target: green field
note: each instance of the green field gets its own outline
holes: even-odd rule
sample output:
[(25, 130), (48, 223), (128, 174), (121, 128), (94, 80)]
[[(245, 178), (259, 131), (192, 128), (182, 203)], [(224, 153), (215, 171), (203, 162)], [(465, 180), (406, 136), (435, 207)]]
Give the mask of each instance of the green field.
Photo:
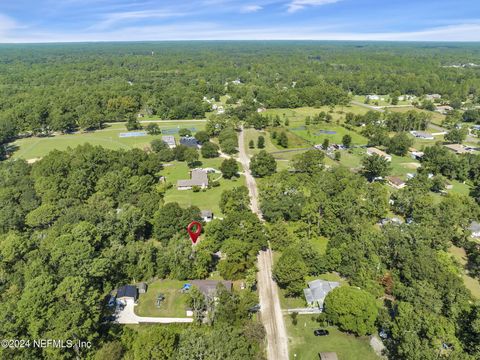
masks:
[(308, 360), (319, 359), (318, 353), (323, 352), (336, 352), (340, 360), (372, 360), (379, 359), (370, 346), (368, 337), (359, 337), (341, 332), (334, 327), (326, 327), (330, 333), (328, 336), (315, 337), (313, 333), (314, 329), (325, 328), (320, 324), (312, 319), (312, 315), (299, 315), (297, 325), (293, 325), (290, 317), (285, 316), (285, 320), (288, 334), (290, 358), (298, 360)]
[[(187, 295), (180, 293), (180, 290), (186, 281), (170, 280), (157, 280), (148, 285), (147, 293), (139, 295), (138, 305), (135, 308), (135, 312), (138, 316), (159, 317), (186, 317), (187, 299)], [(158, 293), (164, 294), (165, 300), (161, 303), (160, 307), (155, 306)]]
[[(177, 180), (185, 179), (189, 178), (189, 169), (186, 163), (175, 161), (165, 167), (162, 173), (165, 176), (167, 183), (174, 185), (165, 192), (165, 203), (172, 202), (176, 202), (183, 206), (188, 206), (192, 205), (197, 206), (202, 210), (212, 210), (215, 216), (222, 216), (219, 206), (220, 198), (223, 191), (235, 187), (245, 185), (245, 178), (242, 176), (229, 180), (221, 178), (221, 174), (209, 174), (210, 180), (218, 180), (221, 186), (209, 188), (204, 191), (194, 192), (191, 190), (177, 190), (176, 186)], [(201, 159), (203, 168), (209, 167), (219, 169), (223, 159), (218, 158), (212, 159)]]
[[(341, 144), (344, 135), (349, 134), (352, 138), (352, 145), (365, 145), (368, 143), (368, 139), (361, 135), (353, 131), (347, 129), (339, 125), (337, 125), (332, 123), (328, 124), (324, 123), (317, 125), (290, 127), (290, 131), (297, 135), (301, 137), (313, 145), (318, 144), (322, 144), (325, 139), (328, 139), (332, 145), (332, 143)], [(334, 134), (325, 134), (320, 131), (331, 131), (336, 133)]]
[(449, 249), (449, 253), (453, 255), (453, 256), (463, 268), (462, 271), (462, 278), (466, 287), (472, 294), (475, 298), (480, 299), (480, 282), (479, 280), (468, 275), (465, 271), (465, 267), (467, 263), (467, 255), (464, 249), (456, 246), (451, 246)]
[[(388, 95), (377, 95), (381, 98), (378, 100), (370, 100), (369, 106), (370, 105), (372, 105), (377, 106), (377, 102), (379, 107), (380, 106), (386, 106), (391, 105), (391, 97)], [(355, 95), (354, 97), (353, 95), (353, 100), (357, 101), (358, 102), (364, 103), (366, 99), (366, 95)], [(411, 101), (407, 100), (399, 100), (397, 105), (411, 105)]]
[[(161, 135), (155, 136), (146, 135), (148, 136), (125, 138), (120, 138), (118, 134), (128, 132), (123, 123), (106, 124), (107, 127), (101, 130), (96, 131), (46, 137), (32, 137), (16, 140), (13, 145), (19, 148), (13, 154), (13, 158), (33, 159), (40, 158), (44, 156), (54, 149), (63, 150), (87, 143), (94, 145), (99, 145), (113, 150), (124, 149), (138, 148), (142, 149), (148, 147), (150, 142), (156, 138), (161, 138)], [(203, 130), (205, 126), (205, 122), (171, 121), (158, 121), (160, 129), (170, 131), (176, 130), (179, 128), (194, 128), (197, 130)], [(178, 140), (178, 134), (171, 134), (174, 135)]]

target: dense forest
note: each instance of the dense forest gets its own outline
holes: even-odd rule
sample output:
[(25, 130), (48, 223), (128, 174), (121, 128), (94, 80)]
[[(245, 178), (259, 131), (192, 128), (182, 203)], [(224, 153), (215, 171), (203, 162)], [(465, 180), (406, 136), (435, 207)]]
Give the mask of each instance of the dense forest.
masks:
[(103, 122), (125, 120), (141, 111), (165, 119), (198, 118), (204, 116), (209, 107), (202, 99), (229, 94), (231, 104), (240, 101), (246, 107), (289, 107), (346, 104), (351, 94), (388, 93), (420, 95), (438, 93), (451, 100), (478, 100), (478, 90), (480, 86), (480, 68), (452, 68), (448, 65), (473, 62), (479, 57), (480, 47), (476, 45), (424, 44), (297, 42), (229, 42), (145, 43), (26, 45), (0, 45), (0, 143), (4, 143), (19, 133), (46, 134), (53, 131), (69, 132), (78, 129), (94, 129), (102, 126)]
[[(124, 355), (131, 359), (191, 359), (196, 350), (200, 359), (244, 359), (257, 357), (263, 337), (263, 329), (248, 310), (259, 301), (250, 289), (255, 285), (255, 256), (267, 240), (257, 217), (248, 210), (248, 196), (245, 188), (224, 193), (221, 205), (226, 216), (223, 221), (214, 219), (205, 229), (205, 240), (193, 249), (185, 229), (191, 220), (201, 220), (199, 208), (182, 208), (176, 203), (164, 204), (158, 182), (162, 167), (157, 153), (148, 154), (141, 150), (115, 151), (87, 145), (64, 152), (54, 151), (32, 167), (22, 160), (0, 162), (0, 336), (4, 339), (79, 339), (92, 342), (93, 348), (84, 349), (34, 348), (0, 349), (0, 358), (47, 359), (95, 356), (99, 359), (121, 359)], [(140, 333), (106, 322), (110, 310), (105, 306), (105, 298), (114, 288), (132, 281), (169, 278), (182, 280), (207, 278), (215, 268), (226, 279), (247, 279), (248, 290), (238, 294), (224, 291), (208, 327), (197, 325), (193, 329), (184, 327), (149, 327)], [(220, 250), (228, 257), (220, 260), (212, 255)], [(225, 225), (232, 232), (224, 232)], [(222, 342), (215, 341), (221, 336)]]
[[(458, 267), (446, 251), (452, 244), (463, 246), (468, 243), (470, 221), (479, 217), (479, 208), (470, 197), (449, 194), (436, 204), (425, 182), (419, 181), (396, 193), (389, 204), (390, 195), (385, 187), (378, 183), (369, 183), (360, 175), (343, 168), (325, 171), (317, 163), (304, 156), (297, 161), (295, 174), (284, 172), (273, 175), (261, 190), (261, 206), (265, 217), (272, 226), (271, 246), (283, 252), (273, 274), (290, 295), (300, 295), (306, 276), (335, 271), (348, 278), (351, 285), (362, 289), (361, 295), (370, 300), (371, 308), (364, 305), (349, 325), (346, 320), (329, 314), (334, 306), (327, 307), (327, 317), (348, 331), (360, 334), (371, 333), (376, 328), (385, 333), (389, 358), (414, 360), (423, 359), (478, 359), (480, 355), (479, 307), (459, 278)], [(389, 210), (408, 218), (408, 223), (379, 226), (380, 220), (386, 216)], [(326, 254), (322, 255), (304, 240), (324, 236), (329, 239)], [(368, 327), (362, 327), (362, 316), (370, 316)], [(381, 300), (381, 311), (376, 310), (375, 299)], [(345, 307), (351, 312), (355, 306), (351, 301)], [(325, 300), (335, 302), (331, 296)]]

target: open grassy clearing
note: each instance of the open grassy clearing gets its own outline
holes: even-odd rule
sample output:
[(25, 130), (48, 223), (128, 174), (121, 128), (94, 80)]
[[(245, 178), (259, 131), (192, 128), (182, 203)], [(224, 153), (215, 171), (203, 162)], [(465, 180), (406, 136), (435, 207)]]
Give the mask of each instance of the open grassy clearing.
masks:
[[(386, 106), (391, 105), (391, 97), (388, 95), (377, 95), (381, 98), (378, 100), (370, 100), (369, 105), (380, 106)], [(366, 95), (353, 95), (353, 100), (358, 102), (365, 103), (366, 97)], [(407, 100), (399, 100), (397, 105), (411, 105), (411, 101)]]
[[(202, 210), (212, 210), (215, 216), (222, 216), (219, 206), (221, 195), (223, 191), (235, 187), (245, 185), (245, 178), (242, 176), (229, 180), (221, 178), (221, 174), (209, 174), (210, 180), (214, 180), (218, 179), (220, 186), (211, 188), (204, 191), (194, 192), (191, 190), (177, 190), (176, 185), (177, 181), (183, 179), (188, 179), (190, 170), (186, 163), (174, 161), (165, 167), (162, 173), (166, 178), (167, 183), (174, 185), (166, 191), (164, 199), (165, 203), (172, 202), (176, 202), (185, 207), (193, 205), (198, 207)], [(213, 159), (201, 159), (202, 163), (201, 167), (212, 167), (218, 170), (223, 160), (222, 158), (215, 158)]]
[(368, 143), (368, 139), (361, 135), (355, 132), (333, 123), (321, 123), (323, 124), (304, 126), (306, 125), (295, 126), (290, 126), (290, 131), (306, 140), (311, 144), (322, 144), (325, 139), (328, 139), (332, 143), (341, 144), (343, 136), (347, 134), (351, 136), (353, 145), (365, 145)]
[[(18, 150), (14, 152), (13, 157), (16, 158), (30, 159), (39, 158), (44, 156), (53, 150), (66, 150), (69, 146), (71, 148), (88, 143), (95, 145), (99, 145), (112, 150), (139, 148), (142, 149), (147, 148), (152, 140), (161, 138), (161, 135), (153, 136), (148, 135), (139, 137), (120, 138), (119, 134), (128, 132), (122, 122), (117, 124), (111, 124), (107, 127), (101, 130), (96, 131), (46, 137), (32, 137), (16, 140), (13, 145), (18, 147)], [(169, 133), (176, 132), (181, 128), (189, 128), (196, 132), (205, 128), (205, 122), (182, 122), (177, 124), (170, 122), (167, 124), (163, 124), (159, 125), (160, 129)], [(178, 133), (171, 133), (178, 139)]]
[[(135, 308), (135, 312), (138, 316), (159, 317), (186, 317), (187, 295), (180, 292), (180, 290), (187, 281), (169, 280), (157, 280), (148, 285), (148, 291), (144, 294), (140, 294), (138, 304)], [(156, 300), (159, 293), (165, 295), (165, 300), (161, 303), (160, 307), (156, 307)]]
[(307, 360), (318, 359), (318, 353), (323, 352), (336, 352), (340, 360), (372, 360), (379, 359), (370, 346), (368, 337), (358, 337), (341, 332), (335, 327), (326, 327), (330, 333), (328, 336), (315, 337), (313, 333), (314, 329), (325, 328), (320, 324), (313, 320), (311, 315), (299, 315), (297, 325), (293, 325), (290, 317), (285, 316), (285, 321), (287, 328), (289, 343), (290, 359)]
[[(469, 276), (463, 268), (462, 273), (462, 277), (465, 285), (470, 291), (475, 298), (480, 299), (480, 281), (477, 279)], [(467, 255), (464, 249), (456, 246), (451, 246), (449, 249), (449, 253), (453, 255), (453, 256), (460, 264), (464, 268), (467, 263)]]

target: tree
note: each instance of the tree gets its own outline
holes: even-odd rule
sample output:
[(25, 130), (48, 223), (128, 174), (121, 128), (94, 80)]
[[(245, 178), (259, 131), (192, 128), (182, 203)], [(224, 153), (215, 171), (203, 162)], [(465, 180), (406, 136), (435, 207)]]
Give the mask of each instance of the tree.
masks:
[(137, 118), (135, 115), (136, 114), (130, 114), (128, 117), (126, 125), (126, 129), (129, 131), (142, 129), (142, 127)]
[(149, 123), (146, 127), (146, 132), (150, 135), (156, 135), (161, 134), (161, 131), (158, 125), (159, 124), (153, 123)]
[(150, 145), (152, 150), (156, 153), (158, 153), (163, 150), (168, 149), (170, 148), (168, 146), (163, 140), (159, 139), (155, 139), (151, 141)]
[(198, 131), (195, 135), (195, 139), (201, 144), (208, 142), (210, 139), (210, 138), (209, 134), (205, 131)]
[(311, 174), (323, 169), (324, 163), (325, 154), (323, 152), (316, 149), (312, 149), (305, 152), (301, 154), (297, 155), (293, 158), (293, 168), (298, 172), (303, 173), (307, 173)]
[(455, 143), (460, 144), (466, 139), (468, 132), (467, 128), (463, 128), (457, 129), (459, 128), (454, 128), (448, 132), (445, 136), (445, 141), (452, 143)]
[(297, 296), (301, 294), (304, 287), (305, 277), (307, 274), (307, 268), (302, 258), (299, 253), (298, 249), (294, 248), (289, 248), (284, 251), (273, 268), (273, 277), (280, 287), (286, 290), (286, 296)]
[(288, 137), (287, 135), (283, 130), (277, 138), (277, 144), (282, 147), (287, 148), (288, 146)]
[(194, 167), (199, 158), (199, 154), (197, 150), (195, 148), (187, 147), (187, 149), (185, 149), (184, 155), (185, 163), (186, 161), (189, 167)]
[(253, 140), (250, 140), (249, 143), (249, 149), (254, 149), (255, 148), (255, 144)]
[(327, 138), (325, 138), (322, 144), (322, 148), (323, 150), (327, 150), (329, 146), (329, 139)]
[(185, 128), (181, 128), (180, 130), (179, 128), (179, 136), (184, 137), (193, 135), (192, 134), (192, 133), (190, 129)]
[(275, 160), (273, 156), (269, 154), (264, 150), (263, 150), (256, 154), (252, 158), (250, 164), (250, 169), (254, 177), (263, 177), (268, 176), (275, 173), (277, 165)]
[(203, 144), (201, 148), (201, 153), (204, 158), (214, 158), (219, 156), (219, 151), (218, 153), (219, 148), (218, 145), (215, 144), (209, 141), (208, 141), (204, 143)]
[(225, 159), (222, 163), (220, 169), (224, 178), (229, 179), (237, 175), (239, 168), (237, 161), (233, 158), (229, 158), (231, 159)]
[(413, 139), (408, 136), (405, 132), (401, 132), (396, 134), (389, 140), (387, 148), (387, 152), (390, 153), (400, 156), (404, 156), (408, 153), (409, 149), (413, 144)]
[(133, 360), (143, 360), (160, 359), (165, 360), (174, 359), (178, 341), (178, 335), (175, 333), (173, 328), (158, 326), (151, 326), (153, 327), (148, 327), (143, 331), (135, 336), (131, 346), (131, 350), (128, 355), (130, 355)]
[(240, 187), (235, 187), (229, 190), (224, 190), (222, 193), (220, 203), (219, 205), (222, 212), (226, 214), (236, 212), (248, 211), (249, 207), (249, 196), (247, 187), (243, 186), (238, 186)]
[(286, 127), (288, 127), (290, 122), (289, 123), (289, 119), (287, 118), (286, 118), (284, 123)]
[(350, 148), (350, 147), (352, 143), (352, 138), (349, 134), (345, 134), (347, 135), (344, 135), (342, 139), (342, 143), (346, 148)]
[(369, 181), (373, 181), (376, 177), (385, 177), (390, 173), (391, 169), (390, 165), (387, 159), (377, 154), (373, 154), (371, 155), (366, 155), (362, 160), (363, 169), (362, 171), (364, 175)]
[(341, 330), (355, 333), (356, 335), (363, 336), (375, 332), (375, 324), (378, 314), (378, 309), (374, 297), (369, 293), (363, 290), (349, 286), (340, 286), (329, 292), (325, 300), (324, 308), (325, 313), (328, 319), (339, 326)]
[(265, 138), (263, 136), (259, 136), (257, 140), (257, 148), (262, 149), (265, 147)]
[(340, 161), (341, 157), (341, 152), (339, 151), (335, 151), (334, 156), (334, 160), (336, 161)]

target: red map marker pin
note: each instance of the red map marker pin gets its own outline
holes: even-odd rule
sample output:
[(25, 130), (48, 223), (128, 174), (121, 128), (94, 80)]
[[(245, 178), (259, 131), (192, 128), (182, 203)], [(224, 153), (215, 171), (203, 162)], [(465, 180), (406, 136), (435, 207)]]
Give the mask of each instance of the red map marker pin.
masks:
[[(200, 234), (202, 229), (202, 225), (198, 222), (197, 221), (193, 221), (188, 225), (187, 230), (190, 236), (192, 243), (195, 244)], [(192, 229), (195, 228), (195, 230)]]

